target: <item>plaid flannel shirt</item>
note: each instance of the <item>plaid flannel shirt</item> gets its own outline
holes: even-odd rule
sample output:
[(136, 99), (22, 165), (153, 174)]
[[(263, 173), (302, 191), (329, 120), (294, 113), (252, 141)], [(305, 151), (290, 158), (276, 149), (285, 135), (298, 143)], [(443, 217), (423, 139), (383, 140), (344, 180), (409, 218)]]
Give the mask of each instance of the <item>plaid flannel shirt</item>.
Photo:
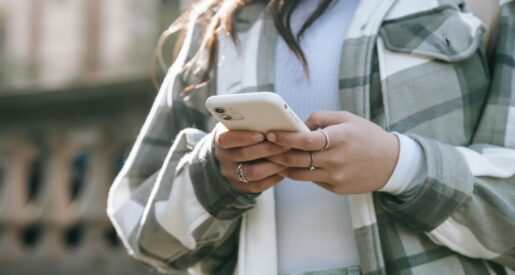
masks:
[[(515, 91), (515, 1), (501, 1), (502, 11), (494, 63), (490, 69), (480, 45), (483, 26), (466, 8), (461, 0), (362, 0), (351, 23), (342, 51), (339, 84), (342, 109), (369, 119), (387, 130), (407, 134), (422, 146), (428, 167), (424, 184), (406, 202), (381, 192), (351, 196), (351, 212), (363, 274), (504, 274), (515, 271)], [(271, 17), (262, 3), (255, 3), (238, 12), (236, 24), (239, 40), (238, 45), (221, 33), (218, 48), (218, 63), (208, 83), (185, 98), (180, 95), (183, 87), (200, 82), (200, 74), (183, 69), (183, 65), (198, 50), (201, 31), (192, 19), (183, 48), (167, 75), (126, 162), (111, 188), (108, 203), (108, 213), (121, 239), (131, 255), (163, 271), (186, 270), (207, 274), (268, 274), (258, 268), (246, 270), (256, 258), (273, 259), (267, 264), (274, 265), (274, 249), (253, 257), (240, 253), (249, 246), (250, 230), (260, 224), (252, 224), (250, 214), (270, 207), (261, 195), (236, 193), (220, 173), (213, 152), (214, 120), (204, 108), (205, 99), (212, 94), (273, 90), (275, 41), (278, 36)], [(275, 232), (265, 228), (261, 232)]]

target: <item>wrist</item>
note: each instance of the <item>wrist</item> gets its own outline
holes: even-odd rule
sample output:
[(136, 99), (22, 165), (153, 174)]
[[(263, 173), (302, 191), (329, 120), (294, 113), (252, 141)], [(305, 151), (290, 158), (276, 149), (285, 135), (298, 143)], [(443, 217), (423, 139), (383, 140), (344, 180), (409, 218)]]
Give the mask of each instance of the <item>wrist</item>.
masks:
[(381, 181), (381, 185), (379, 187), (377, 191), (379, 191), (383, 189), (392, 177), (393, 176), (398, 165), (400, 154), (400, 140), (398, 136), (396, 134), (392, 133), (388, 133), (390, 141), (388, 144), (392, 144), (388, 147), (390, 151), (388, 155), (391, 157), (386, 158), (390, 161), (384, 166), (387, 167), (386, 173), (386, 177)]
[(391, 175), (383, 187), (377, 191), (386, 192), (395, 195), (399, 195), (413, 189), (418, 173), (423, 167), (424, 163), (423, 158), (423, 152), (421, 146), (415, 141), (409, 137), (398, 133), (392, 133), (399, 140), (398, 155), (398, 159), (394, 169)]
[(248, 194), (241, 194), (235, 191), (225, 177), (222, 176), (219, 165), (214, 153), (215, 149), (214, 142), (215, 129), (199, 143), (198, 148), (193, 152), (192, 163), (190, 163), (190, 177), (192, 181), (197, 198), (203, 207), (213, 216), (220, 219), (232, 219), (237, 218), (245, 211), (251, 208), (255, 205), (255, 199), (258, 195)]

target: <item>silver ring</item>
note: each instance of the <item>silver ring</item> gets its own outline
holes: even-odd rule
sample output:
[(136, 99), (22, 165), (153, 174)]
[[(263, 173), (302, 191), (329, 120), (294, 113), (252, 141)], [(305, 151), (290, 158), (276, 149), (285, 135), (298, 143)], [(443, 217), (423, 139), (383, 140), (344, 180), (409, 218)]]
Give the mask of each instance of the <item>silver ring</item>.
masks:
[(310, 151), (309, 154), (310, 155), (310, 159), (309, 170), (312, 171), (316, 169), (316, 167), (314, 167), (314, 159), (313, 152)]
[(322, 133), (324, 135), (325, 139), (325, 143), (323, 147), (320, 151), (324, 151), (328, 149), (329, 149), (330, 143), (329, 137), (327, 133), (324, 129), (318, 129), (318, 131)]
[(243, 183), (249, 183), (249, 182), (245, 176), (244, 175), (242, 168), (243, 164), (241, 163), (239, 164), (238, 165), (236, 170), (237, 174), (238, 180)]

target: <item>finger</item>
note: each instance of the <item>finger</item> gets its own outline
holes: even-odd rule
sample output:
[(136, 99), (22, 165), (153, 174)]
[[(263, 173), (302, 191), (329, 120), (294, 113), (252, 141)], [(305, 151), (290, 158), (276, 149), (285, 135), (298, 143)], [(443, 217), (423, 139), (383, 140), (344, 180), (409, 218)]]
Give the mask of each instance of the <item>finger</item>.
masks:
[(249, 163), (242, 163), (242, 171), (246, 179), (250, 182), (263, 180), (284, 170), (287, 167), (268, 161), (259, 161), (261, 162)]
[(305, 122), (309, 129), (314, 130), (321, 128), (325, 128), (332, 125), (347, 122), (352, 119), (355, 115), (349, 112), (343, 111), (318, 111), (312, 113)]
[(309, 152), (300, 150), (290, 150), (286, 152), (278, 155), (277, 155), (266, 158), (272, 162), (282, 166), (291, 167), (303, 168), (310, 167), (311, 162), (311, 158)]
[[(299, 150), (289, 150), (287, 152), (267, 158), (270, 161), (280, 165), (288, 167), (305, 168), (309, 168), (311, 164), (315, 167), (327, 167), (334, 161), (332, 160), (337, 158), (333, 156), (334, 152), (325, 151), (321, 152), (311, 152), (314, 155), (310, 156), (310, 152)], [(313, 158), (313, 163), (311, 163), (311, 158)]]
[(274, 175), (258, 182), (250, 182), (249, 184), (253, 190), (254, 192), (252, 193), (258, 193), (266, 191), (268, 189), (283, 180), (284, 177), (283, 177), (279, 175)]
[(279, 175), (295, 180), (302, 181), (323, 182), (327, 182), (328, 172), (327, 170), (323, 169), (319, 169), (311, 170), (308, 168), (289, 168), (279, 173)]
[(324, 134), (319, 131), (303, 132), (283, 132), (276, 131), (272, 132), (268, 132), (266, 136), (267, 140), (276, 144), (286, 147), (308, 151), (318, 151), (324, 148), (326, 140)]
[(269, 157), (286, 152), (290, 148), (286, 148), (269, 142), (264, 142), (249, 146), (220, 151), (219, 156), (223, 159), (229, 160), (233, 162), (246, 162), (260, 159)]
[(217, 132), (215, 139), (215, 143), (220, 147), (226, 149), (241, 147), (256, 144), (261, 142), (264, 140), (264, 136), (262, 133), (251, 131), (233, 131), (229, 130), (225, 131), (221, 130), (223, 131)]
[(334, 186), (331, 185), (327, 183), (323, 182), (312, 182), (323, 188), (331, 192), (334, 192)]
[(274, 175), (259, 181), (244, 183), (237, 181), (237, 182), (233, 184), (233, 188), (237, 191), (241, 193), (260, 193), (266, 191), (266, 190), (280, 182), (283, 178), (282, 176), (275, 174), (277, 175)]

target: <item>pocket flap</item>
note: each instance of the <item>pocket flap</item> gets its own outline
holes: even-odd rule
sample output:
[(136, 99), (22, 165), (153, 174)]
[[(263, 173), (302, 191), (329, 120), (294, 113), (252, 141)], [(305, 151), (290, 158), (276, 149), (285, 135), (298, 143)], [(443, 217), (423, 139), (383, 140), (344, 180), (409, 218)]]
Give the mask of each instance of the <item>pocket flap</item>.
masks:
[(394, 52), (414, 54), (449, 62), (455, 62), (463, 60), (467, 58), (473, 54), (481, 44), (481, 39), (485, 29), (484, 24), (476, 17), (469, 13), (464, 13), (452, 6), (442, 6), (435, 9), (398, 18), (391, 20), (385, 21), (380, 31), (380, 35), (384, 42), (385, 48), (390, 51)]

